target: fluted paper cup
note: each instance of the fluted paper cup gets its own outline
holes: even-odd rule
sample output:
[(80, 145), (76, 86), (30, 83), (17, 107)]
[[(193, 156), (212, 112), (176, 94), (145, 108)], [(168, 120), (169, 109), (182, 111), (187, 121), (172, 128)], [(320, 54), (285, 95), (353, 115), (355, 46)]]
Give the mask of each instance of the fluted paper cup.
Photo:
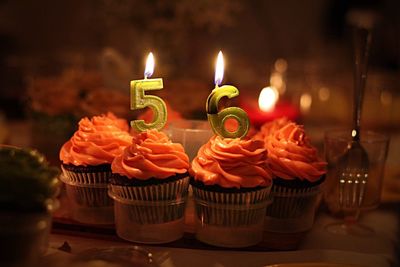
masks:
[(150, 185), (137, 186), (137, 185), (128, 186), (110, 184), (109, 196), (114, 199), (115, 221), (117, 233), (121, 238), (138, 243), (157, 244), (166, 243), (174, 241), (182, 237), (184, 232), (184, 214), (188, 191), (189, 181), (189, 176), (173, 181)]
[(306, 231), (312, 228), (317, 204), (320, 191), (320, 187), (319, 185), (303, 188), (293, 188), (277, 185), (272, 186), (271, 195), (273, 202), (267, 209), (266, 213), (265, 230), (269, 232), (293, 233)]
[(113, 201), (108, 195), (108, 182), (111, 175), (111, 171), (103, 171), (105, 170), (86, 172), (76, 172), (67, 169), (62, 166), (63, 175), (60, 176), (60, 180), (65, 184), (66, 188), (67, 197), (69, 201), (71, 214), (73, 219), (79, 222), (90, 224), (114, 224), (113, 205)]
[(201, 241), (208, 244), (221, 247), (246, 247), (255, 245), (261, 241), (263, 236), (263, 227), (266, 208), (270, 202), (269, 195), (271, 187), (256, 189), (252, 191), (232, 193), (209, 191), (205, 188), (200, 188), (192, 185), (196, 212), (196, 238)]

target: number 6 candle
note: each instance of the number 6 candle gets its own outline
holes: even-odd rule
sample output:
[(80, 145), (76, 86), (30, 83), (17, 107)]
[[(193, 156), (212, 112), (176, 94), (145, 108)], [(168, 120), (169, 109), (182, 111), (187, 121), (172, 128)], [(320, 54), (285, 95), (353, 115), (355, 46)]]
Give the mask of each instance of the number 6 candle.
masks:
[[(245, 111), (240, 108), (236, 107), (229, 107), (224, 109), (220, 111), (218, 109), (218, 104), (221, 98), (226, 97), (231, 98), (235, 97), (239, 95), (239, 90), (235, 87), (230, 85), (226, 85), (219, 87), (222, 82), (224, 70), (224, 65), (222, 52), (220, 51), (218, 55), (216, 66), (215, 79), (215, 87), (210, 94), (207, 99), (206, 108), (208, 120), (214, 132), (219, 135), (226, 138), (240, 138), (245, 137), (249, 129), (249, 120), (247, 115)], [(233, 119), (237, 120), (238, 124), (236, 131), (232, 132), (227, 130), (225, 127), (225, 121), (228, 119)]]
[(159, 130), (163, 128), (166, 122), (167, 118), (167, 111), (165, 102), (159, 97), (151, 95), (145, 95), (145, 91), (155, 90), (159, 90), (163, 89), (163, 82), (161, 78), (151, 79), (147, 79), (153, 74), (154, 66), (154, 58), (152, 53), (149, 53), (147, 58), (145, 71), (143, 80), (135, 80), (131, 81), (131, 86), (130, 90), (131, 96), (131, 110), (135, 110), (142, 109), (148, 107), (152, 109), (154, 114), (153, 122), (147, 123), (143, 120), (135, 120), (131, 121), (131, 126), (136, 130), (140, 132), (145, 131), (149, 129), (155, 129)]

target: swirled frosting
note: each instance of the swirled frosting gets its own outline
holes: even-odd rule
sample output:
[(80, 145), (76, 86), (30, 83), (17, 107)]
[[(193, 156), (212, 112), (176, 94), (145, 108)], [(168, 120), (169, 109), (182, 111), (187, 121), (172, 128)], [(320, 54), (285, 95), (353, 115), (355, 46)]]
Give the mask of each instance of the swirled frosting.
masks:
[(189, 166), (189, 159), (184, 150), (183, 146), (178, 143), (172, 143), (171, 141), (165, 133), (154, 130), (150, 130), (137, 134), (133, 139), (132, 144), (125, 148), (122, 154), (115, 158), (111, 165), (112, 172), (129, 178), (144, 180), (152, 178), (164, 179), (177, 174), (187, 173)]
[(60, 160), (65, 164), (71, 164), (77, 166), (94, 166), (104, 164), (111, 164), (114, 158), (118, 155), (122, 153), (123, 149), (131, 143), (132, 137), (128, 132), (129, 127), (127, 123), (124, 119), (120, 119), (111, 113), (105, 115), (95, 116), (90, 119), (86, 117), (81, 119), (79, 122), (79, 128), (70, 139), (62, 147), (60, 153)]
[(266, 123), (261, 126), (260, 131), (259, 131), (255, 134), (253, 138), (257, 140), (260, 140), (267, 141), (267, 138), (281, 128), (290, 122), (286, 117), (283, 117)]
[(292, 180), (298, 178), (302, 180), (307, 180), (311, 182), (318, 181), (326, 172), (326, 162), (322, 161), (317, 155), (317, 151), (310, 143), (305, 133), (303, 126), (298, 125), (293, 122), (285, 120), (273, 123), (264, 129), (264, 138), (266, 147), (268, 151), (268, 165), (274, 174), (276, 176), (283, 179)]
[(207, 185), (218, 185), (227, 188), (250, 188), (260, 186), (270, 186), (273, 175), (266, 167), (266, 150), (262, 141), (249, 139), (245, 140), (239, 139), (223, 138), (219, 136), (214, 136), (205, 144), (199, 149), (197, 157), (192, 161), (191, 174), (195, 179), (200, 181)]

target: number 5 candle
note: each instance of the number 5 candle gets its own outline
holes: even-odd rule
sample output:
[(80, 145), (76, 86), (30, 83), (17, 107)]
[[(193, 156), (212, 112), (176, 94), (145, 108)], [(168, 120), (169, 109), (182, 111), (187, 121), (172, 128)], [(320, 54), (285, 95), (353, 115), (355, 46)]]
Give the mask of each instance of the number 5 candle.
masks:
[(163, 81), (161, 78), (151, 79), (147, 79), (153, 74), (154, 68), (154, 58), (152, 53), (149, 53), (147, 58), (145, 71), (143, 80), (135, 80), (131, 81), (131, 87), (130, 91), (131, 95), (131, 110), (135, 110), (142, 109), (148, 107), (152, 109), (154, 115), (152, 123), (147, 123), (143, 120), (135, 120), (131, 121), (131, 126), (136, 130), (140, 132), (145, 131), (149, 129), (154, 129), (161, 130), (164, 126), (166, 122), (167, 118), (167, 111), (165, 102), (159, 97), (151, 95), (146, 95), (145, 92), (152, 90), (159, 90), (163, 89)]
[[(208, 120), (214, 132), (219, 135), (226, 138), (240, 138), (245, 137), (249, 129), (249, 120), (247, 115), (245, 111), (240, 108), (236, 107), (229, 107), (224, 109), (220, 111), (218, 109), (218, 104), (221, 98), (226, 97), (231, 98), (235, 97), (239, 95), (239, 90), (235, 87), (230, 85), (226, 85), (219, 87), (222, 82), (224, 70), (224, 65), (222, 52), (220, 51), (218, 55), (216, 66), (215, 79), (215, 87), (212, 91), (207, 100), (206, 107), (207, 114)], [(225, 127), (225, 121), (228, 119), (234, 119), (238, 122), (238, 126), (236, 130), (232, 132), (227, 130)]]

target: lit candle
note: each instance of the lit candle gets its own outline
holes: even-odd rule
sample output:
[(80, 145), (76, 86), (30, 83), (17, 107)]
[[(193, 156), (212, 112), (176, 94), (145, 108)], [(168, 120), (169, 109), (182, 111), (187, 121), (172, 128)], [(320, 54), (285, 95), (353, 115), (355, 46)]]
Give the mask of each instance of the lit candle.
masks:
[(259, 96), (258, 102), (259, 106), (260, 109), (265, 112), (269, 112), (274, 109), (274, 108), (279, 97), (279, 94), (276, 88), (272, 87), (267, 87), (263, 88)]
[[(235, 97), (239, 95), (239, 90), (235, 87), (230, 85), (226, 85), (219, 87), (222, 82), (224, 70), (224, 65), (222, 52), (220, 51), (218, 55), (216, 66), (215, 79), (215, 87), (212, 91), (207, 100), (206, 106), (207, 116), (210, 124), (214, 132), (219, 135), (226, 138), (240, 138), (245, 137), (249, 129), (249, 121), (248, 117), (246, 113), (243, 109), (236, 107), (230, 107), (223, 109), (220, 112), (218, 109), (218, 104), (221, 98), (226, 97), (231, 98)], [(225, 121), (229, 119), (235, 119), (238, 123), (238, 128), (234, 131), (228, 131), (225, 127)]]
[(287, 101), (279, 100), (279, 92), (274, 86), (263, 88), (259, 95), (258, 104), (252, 99), (242, 99), (241, 104), (245, 111), (246, 111), (253, 126), (258, 127), (265, 123), (279, 118), (286, 117), (291, 120), (295, 120), (299, 117), (299, 112), (297, 107)]
[(153, 120), (151, 123), (147, 123), (143, 120), (135, 120), (131, 121), (131, 126), (136, 130), (140, 132), (145, 131), (149, 129), (156, 129), (161, 130), (164, 126), (166, 122), (167, 118), (167, 111), (165, 102), (159, 97), (145, 94), (146, 91), (158, 90), (163, 89), (163, 81), (161, 78), (151, 79), (147, 79), (153, 74), (154, 68), (154, 58), (152, 53), (149, 53), (147, 58), (145, 71), (143, 80), (135, 80), (131, 81), (131, 110), (135, 110), (142, 109), (149, 106), (153, 111)]

